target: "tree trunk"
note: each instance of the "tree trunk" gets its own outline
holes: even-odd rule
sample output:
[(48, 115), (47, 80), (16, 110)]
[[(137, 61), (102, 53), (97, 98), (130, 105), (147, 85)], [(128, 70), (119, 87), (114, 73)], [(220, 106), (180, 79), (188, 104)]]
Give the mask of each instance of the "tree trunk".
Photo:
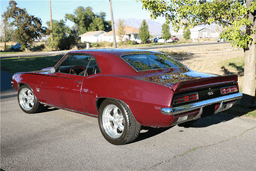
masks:
[[(251, 34), (252, 38), (252, 40), (251, 44), (248, 44), (248, 48), (246, 49), (244, 49), (245, 54), (244, 69), (244, 73), (243, 92), (243, 97), (241, 101), (241, 104), (248, 107), (255, 107), (255, 88), (256, 82), (255, 84), (256, 66), (255, 68), (256, 62), (256, 34), (254, 33), (255, 34), (252, 33), (253, 29), (256, 29), (256, 24), (255, 17), (256, 19), (255, 12), (253, 13), (249, 13), (249, 18), (252, 22), (252, 23), (251, 27), (248, 27), (246, 28), (247, 34)], [(247, 0), (246, 3), (246, 4), (248, 8), (252, 1), (252, 0)]]
[(4, 41), (4, 51), (6, 51), (6, 41)]
[[(254, 44), (250, 44), (248, 50), (245, 50), (244, 72), (243, 92), (243, 97), (241, 102), (242, 104), (242, 105), (250, 107), (255, 105), (255, 73), (256, 75), (255, 69), (256, 49), (256, 45)], [(255, 42), (255, 38), (256, 36), (254, 33), (254, 39), (253, 43)]]

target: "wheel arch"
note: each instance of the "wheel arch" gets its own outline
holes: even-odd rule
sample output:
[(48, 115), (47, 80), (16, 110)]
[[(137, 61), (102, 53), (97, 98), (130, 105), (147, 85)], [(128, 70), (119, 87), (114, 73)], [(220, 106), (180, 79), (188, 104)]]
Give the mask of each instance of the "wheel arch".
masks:
[(118, 101), (122, 103), (123, 106), (124, 104), (124, 107), (128, 107), (131, 111), (132, 114), (138, 123), (139, 122), (141, 124), (135, 115), (132, 111), (133, 110), (129, 108), (131, 107), (124, 101), (119, 99), (107, 97), (101, 97), (97, 99), (96, 102), (96, 106), (98, 113), (99, 111), (99, 109), (101, 105), (105, 100), (110, 99)]
[(103, 101), (107, 99), (111, 99), (112, 98), (101, 97), (102, 98), (98, 98), (96, 101), (96, 106), (98, 112), (99, 110), (99, 109)]
[(21, 87), (24, 85), (26, 85), (30, 87), (31, 88), (28, 84), (24, 83), (18, 83), (18, 91), (20, 88)]
[(108, 99), (110, 99), (114, 100), (119, 101), (127, 105), (128, 106), (125, 102), (119, 99), (112, 98), (106, 97), (101, 97), (97, 99), (96, 102), (96, 107), (98, 112), (101, 105), (103, 102), (104, 101)]

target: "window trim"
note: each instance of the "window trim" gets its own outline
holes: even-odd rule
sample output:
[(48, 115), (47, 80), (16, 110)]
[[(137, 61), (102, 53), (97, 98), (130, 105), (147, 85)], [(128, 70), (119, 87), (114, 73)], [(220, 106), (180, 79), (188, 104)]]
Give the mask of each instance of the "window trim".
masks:
[[(85, 74), (86, 73), (92, 58), (93, 56), (96, 61), (97, 65), (99, 69), (99, 73), (101, 72), (97, 61), (94, 55), (87, 53), (66, 53), (68, 54), (64, 55), (63, 59), (58, 63), (54, 66), (55, 70), (57, 71), (63, 62), (67, 59), (69, 55), (77, 55), (86, 56), (84, 55), (90, 56), (90, 59), (85, 69), (85, 71), (86, 71), (83, 76), (87, 76)], [(62, 74), (66, 74), (68, 73), (64, 73)], [(92, 75), (94, 75), (93, 73)]]

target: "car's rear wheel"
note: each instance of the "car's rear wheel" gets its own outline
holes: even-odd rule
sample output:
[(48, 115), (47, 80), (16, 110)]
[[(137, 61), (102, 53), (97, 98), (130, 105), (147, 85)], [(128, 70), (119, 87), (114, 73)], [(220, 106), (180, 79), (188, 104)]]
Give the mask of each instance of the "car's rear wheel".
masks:
[(44, 107), (37, 99), (30, 87), (26, 85), (22, 85), (24, 86), (21, 86), (18, 92), (18, 102), (20, 107), (24, 112), (29, 113), (33, 113), (40, 112)]
[(128, 143), (134, 141), (138, 136), (141, 129), (141, 125), (137, 122), (132, 113), (129, 107), (123, 102), (111, 99), (106, 99), (101, 105), (99, 109), (99, 115), (98, 117), (99, 125), (101, 132), (106, 140), (111, 143), (115, 145), (119, 145)]

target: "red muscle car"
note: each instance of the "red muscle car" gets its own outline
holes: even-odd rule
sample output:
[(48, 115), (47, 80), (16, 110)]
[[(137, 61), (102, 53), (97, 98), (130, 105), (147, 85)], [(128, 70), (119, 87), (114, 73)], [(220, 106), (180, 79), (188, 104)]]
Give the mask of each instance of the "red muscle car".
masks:
[(139, 50), (113, 49), (102, 49), (100, 50), (90, 50), (70, 51), (53, 67), (31, 72), (21, 73), (14, 74), (12, 80), (13, 87), (18, 91), (18, 103), (22, 110), (27, 113), (33, 113), (38, 112), (46, 106), (51, 106), (81, 113), (92, 116), (97, 117), (100, 129), (105, 139), (111, 143), (116, 145), (128, 143), (134, 141), (139, 134), (142, 126), (151, 127), (168, 127), (186, 122), (193, 122), (199, 118), (207, 116), (229, 109), (242, 95), (239, 91), (236, 75), (228, 76), (221, 76), (193, 71), (169, 56), (159, 52)]

